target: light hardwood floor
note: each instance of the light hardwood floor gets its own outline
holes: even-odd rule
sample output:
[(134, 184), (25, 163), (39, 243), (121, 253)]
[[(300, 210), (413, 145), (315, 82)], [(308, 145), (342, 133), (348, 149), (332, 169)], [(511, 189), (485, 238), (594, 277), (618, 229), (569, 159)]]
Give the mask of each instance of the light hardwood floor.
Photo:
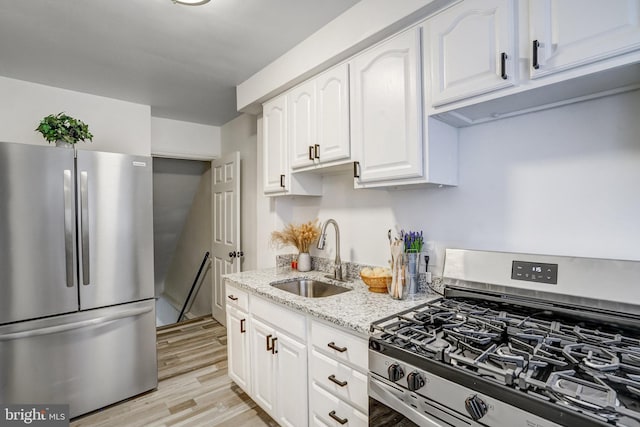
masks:
[(159, 385), (155, 390), (75, 419), (71, 423), (71, 427), (124, 427), (168, 427), (231, 426), (236, 427), (277, 426), (276, 422), (272, 419), (247, 396), (227, 375), (226, 329), (209, 316), (159, 328), (157, 334)]

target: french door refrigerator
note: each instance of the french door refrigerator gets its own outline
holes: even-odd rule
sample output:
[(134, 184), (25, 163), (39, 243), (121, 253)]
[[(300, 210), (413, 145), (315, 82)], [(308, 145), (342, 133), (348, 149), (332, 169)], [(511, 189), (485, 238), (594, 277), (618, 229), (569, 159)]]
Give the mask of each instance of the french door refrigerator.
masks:
[(12, 143), (0, 143), (0, 404), (69, 404), (71, 418), (157, 387), (157, 374), (153, 270), (152, 201), (152, 158)]

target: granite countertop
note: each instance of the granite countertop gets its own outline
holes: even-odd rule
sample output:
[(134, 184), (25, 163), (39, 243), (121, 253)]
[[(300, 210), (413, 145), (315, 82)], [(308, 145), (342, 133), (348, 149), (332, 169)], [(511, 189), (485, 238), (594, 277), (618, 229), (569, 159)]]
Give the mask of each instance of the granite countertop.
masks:
[[(349, 329), (361, 335), (368, 335), (370, 324), (375, 321), (398, 312), (437, 298), (439, 295), (435, 293), (418, 294), (405, 300), (394, 300), (387, 293), (382, 294), (369, 292), (367, 285), (358, 278), (345, 283), (332, 280), (325, 277), (327, 273), (319, 271), (302, 272), (286, 267), (275, 268), (228, 274), (223, 276), (227, 283), (261, 296), (290, 308)], [(269, 285), (274, 282), (283, 282), (293, 278), (303, 278), (321, 280), (353, 289), (351, 291), (331, 296), (318, 298), (309, 298), (295, 295)]]

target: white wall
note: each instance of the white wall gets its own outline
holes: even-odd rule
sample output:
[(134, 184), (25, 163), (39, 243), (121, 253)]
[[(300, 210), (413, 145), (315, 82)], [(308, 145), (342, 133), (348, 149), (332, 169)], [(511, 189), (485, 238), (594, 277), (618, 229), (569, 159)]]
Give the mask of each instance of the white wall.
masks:
[(42, 118), (48, 115), (63, 112), (87, 123), (94, 137), (92, 142), (78, 144), (79, 149), (126, 153), (140, 155), (151, 155), (150, 120), (150, 106), (143, 105), (42, 85), (8, 78), (0, 77), (0, 137), (0, 141), (24, 143), (39, 145), (47, 143), (40, 133), (34, 131)]
[[(334, 217), (340, 225), (342, 241), (342, 260), (384, 265), (389, 257), (386, 231), (398, 225), (406, 230), (423, 229), (432, 249), (432, 271), (440, 272), (443, 247), (449, 247), (640, 260), (640, 196), (640, 91), (637, 91), (461, 129), (459, 135), (459, 186), (450, 188), (429, 188), (399, 191), (387, 190), (353, 190), (350, 174), (324, 176), (322, 198), (279, 198), (271, 200), (259, 195), (258, 253), (263, 267), (275, 265), (274, 252), (268, 245), (268, 235), (273, 229), (288, 221), (302, 222), (318, 217), (322, 220)], [(328, 249), (322, 256), (334, 257), (334, 243), (329, 241)]]
[(249, 270), (257, 268), (257, 250), (256, 245), (257, 221), (256, 204), (258, 197), (257, 186), (257, 138), (256, 117), (248, 114), (243, 114), (222, 126), (221, 132), (222, 150), (223, 155), (236, 151), (240, 151), (241, 171), (240, 181), (241, 201), (241, 248), (244, 253), (244, 258), (241, 265), (242, 270)]
[(219, 127), (155, 117), (151, 117), (151, 152), (154, 156), (187, 159), (210, 160), (220, 157), (221, 147), (221, 128)]

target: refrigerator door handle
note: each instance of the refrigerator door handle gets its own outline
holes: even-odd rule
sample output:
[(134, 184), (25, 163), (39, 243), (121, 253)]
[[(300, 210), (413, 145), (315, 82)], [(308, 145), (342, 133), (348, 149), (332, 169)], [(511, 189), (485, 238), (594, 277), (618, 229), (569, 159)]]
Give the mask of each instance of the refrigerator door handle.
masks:
[(80, 197), (81, 213), (80, 217), (81, 221), (81, 234), (82, 256), (82, 281), (83, 285), (90, 285), (90, 262), (89, 233), (89, 211), (88, 188), (88, 174), (85, 170), (80, 173)]
[(78, 322), (71, 323), (18, 332), (0, 335), (0, 342), (12, 340), (39, 336), (65, 332), (90, 326), (93, 326), (110, 322), (129, 317), (139, 316), (153, 310), (153, 306), (148, 306), (140, 308), (123, 310), (107, 316), (98, 317)]
[(72, 201), (73, 188), (71, 170), (65, 169), (63, 173), (64, 214), (65, 244), (66, 284), (67, 282), (67, 287), (74, 287), (74, 274), (75, 272), (73, 254), (74, 243), (73, 234), (73, 227), (74, 215)]

